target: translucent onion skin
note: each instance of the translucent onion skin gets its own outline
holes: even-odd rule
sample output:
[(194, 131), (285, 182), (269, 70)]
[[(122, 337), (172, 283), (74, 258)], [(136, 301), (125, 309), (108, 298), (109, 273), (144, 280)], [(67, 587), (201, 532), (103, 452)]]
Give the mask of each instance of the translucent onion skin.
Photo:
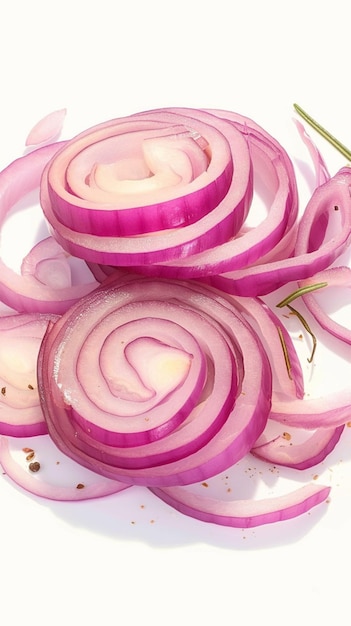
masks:
[[(51, 328), (44, 338), (39, 356), (38, 377), (41, 402), (49, 433), (58, 447), (69, 456), (88, 468), (126, 483), (150, 486), (165, 486), (194, 483), (212, 476), (234, 464), (248, 452), (265, 427), (271, 406), (272, 382), (271, 369), (264, 349), (256, 334), (233, 304), (213, 290), (194, 283), (127, 277), (123, 279), (113, 277), (75, 305)], [(191, 355), (185, 341), (190, 329), (197, 348)], [(200, 374), (189, 387), (192, 371), (201, 370), (206, 364), (205, 380)], [(109, 354), (115, 354), (118, 363), (113, 372), (109, 364)]]

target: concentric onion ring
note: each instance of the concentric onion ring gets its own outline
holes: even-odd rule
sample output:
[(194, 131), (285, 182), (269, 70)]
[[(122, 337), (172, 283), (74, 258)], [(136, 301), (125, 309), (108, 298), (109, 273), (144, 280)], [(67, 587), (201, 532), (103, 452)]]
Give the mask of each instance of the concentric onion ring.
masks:
[(45, 336), (39, 356), (38, 376), (42, 406), (50, 436), (61, 450), (88, 468), (130, 484), (149, 485), (172, 485), (192, 483), (215, 474), (232, 465), (249, 451), (266, 424), (271, 404), (271, 368), (260, 341), (242, 316), (229, 301), (213, 290), (196, 284), (135, 277), (113, 278), (84, 298), (60, 319)]
[[(252, 195), (252, 166), (248, 147), (244, 136), (229, 123), (204, 112), (192, 117), (192, 113), (165, 111), (153, 111), (107, 122), (85, 132), (70, 141), (50, 163), (43, 175), (41, 197), (42, 207), (56, 239), (71, 253), (88, 261), (117, 265), (135, 265), (182, 257), (208, 248), (226, 240), (239, 230), (247, 214)], [(205, 144), (208, 166), (187, 185), (165, 187), (155, 194), (150, 192), (150, 201), (141, 207), (139, 190), (142, 180), (146, 186), (149, 178), (140, 165), (139, 179), (133, 182), (127, 179), (131, 174), (122, 174), (125, 148), (132, 142), (130, 159), (142, 162), (140, 146), (134, 147), (134, 131), (139, 133), (141, 143), (145, 134), (157, 131), (154, 141), (162, 141), (169, 132), (179, 133), (179, 127), (197, 137)], [(101, 201), (101, 194), (96, 191), (95, 171), (99, 166), (117, 169), (111, 202)], [(169, 169), (177, 171), (179, 160), (167, 155)], [(129, 195), (118, 198), (122, 182), (130, 187)], [(113, 147), (116, 137), (121, 149)], [(80, 198), (80, 191), (91, 199)], [(84, 162), (84, 166), (76, 165), (77, 160)], [(111, 196), (106, 192), (107, 199)]]

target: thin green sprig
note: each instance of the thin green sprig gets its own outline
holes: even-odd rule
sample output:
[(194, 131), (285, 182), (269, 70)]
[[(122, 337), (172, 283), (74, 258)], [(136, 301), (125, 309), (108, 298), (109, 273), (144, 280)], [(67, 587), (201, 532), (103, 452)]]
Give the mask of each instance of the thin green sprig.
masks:
[(287, 306), (291, 313), (297, 317), (309, 335), (311, 336), (313, 345), (310, 357), (307, 359), (309, 363), (312, 363), (316, 349), (317, 345), (317, 341), (316, 337), (305, 319), (299, 311), (289, 305), (287, 305)]
[(277, 325), (277, 329), (282, 349), (284, 357), (286, 367), (289, 379), (292, 380), (291, 369), (291, 363), (286, 343), (281, 328)]
[[(306, 294), (328, 286), (328, 282), (321, 282), (303, 287), (293, 292), (276, 305), (279, 308), (287, 307), (293, 315), (297, 317), (309, 335), (311, 336), (313, 345), (310, 357), (307, 359), (309, 363), (312, 363), (317, 345), (317, 340), (309, 325), (301, 313), (289, 304), (296, 299)], [(290, 374), (289, 366), (291, 361), (287, 360), (285, 341), (283, 344), (281, 333), (280, 334), (280, 338), (288, 373)]]
[(298, 104), (294, 103), (294, 107), (297, 113), (313, 128), (325, 139), (345, 157), (349, 161), (351, 161), (351, 151), (328, 131), (315, 120), (305, 111), (301, 108)]
[(296, 299), (306, 294), (325, 287), (328, 286), (328, 282), (321, 282), (317, 283), (303, 287), (293, 292), (276, 305), (278, 308), (282, 308), (288, 305)]

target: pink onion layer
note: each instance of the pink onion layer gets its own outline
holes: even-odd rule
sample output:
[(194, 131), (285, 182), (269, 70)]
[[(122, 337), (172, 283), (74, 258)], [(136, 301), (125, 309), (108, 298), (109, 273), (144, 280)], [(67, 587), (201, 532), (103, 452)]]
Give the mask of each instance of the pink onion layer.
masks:
[[(36, 265), (40, 260), (42, 269), (45, 262), (46, 269), (38, 272), (38, 268), (28, 272), (28, 264), (34, 267), (34, 263), (28, 259), (23, 273), (19, 274), (9, 267), (0, 258), (0, 298), (8, 306), (20, 312), (61, 313), (84, 294), (90, 291), (97, 285), (93, 279), (89, 284), (80, 284), (72, 285), (62, 281), (65, 270), (57, 271), (57, 252), (58, 244), (55, 243), (56, 252), (52, 258), (52, 250), (49, 251), (40, 245), (39, 251), (40, 259), (37, 250), (27, 256), (36, 255)], [(0, 172), (0, 228), (11, 209), (30, 192), (38, 188), (44, 167), (59, 148), (61, 144), (52, 144), (38, 149), (14, 161), (6, 168)]]
[[(9, 441), (6, 437), (0, 436), (0, 464), (5, 474), (19, 486), (34, 495), (51, 500), (66, 501), (78, 501), (97, 498), (117, 493), (127, 488), (125, 484), (99, 476), (92, 472), (88, 477), (85, 472), (83, 480), (75, 481), (71, 479), (72, 485), (70, 486), (55, 483), (51, 480), (39, 480), (36, 472), (31, 471), (28, 463), (26, 468), (15, 459), (11, 453)], [(55, 446), (47, 437), (46, 445), (49, 449), (53, 459), (57, 456), (55, 450)], [(72, 475), (74, 470), (79, 477), (79, 467), (78, 463), (76, 468), (71, 468)], [(39, 470), (39, 475), (45, 473), (45, 463), (43, 468)], [(36, 447), (36, 442), (28, 441)]]
[(307, 512), (312, 508), (327, 500), (330, 490), (327, 486), (312, 484), (308, 484), (288, 494), (273, 498), (268, 498), (260, 500), (254, 500), (220, 501), (214, 498), (206, 497), (193, 493), (184, 487), (151, 488), (152, 492), (168, 504), (182, 513), (203, 521), (233, 527), (248, 528), (293, 518)]
[[(318, 301), (318, 297), (312, 293), (307, 293), (302, 297), (307, 308), (322, 328), (338, 339), (348, 344), (351, 344), (351, 329), (339, 323), (331, 318)], [(319, 282), (326, 282), (329, 288), (339, 288), (350, 289), (351, 285), (351, 268), (344, 266), (332, 267), (318, 273), (313, 277), (300, 282), (300, 287), (303, 288)]]
[(41, 342), (49, 324), (53, 324), (58, 317), (53, 315), (33, 314), (21, 314), (0, 317), (0, 386), (1, 390), (0, 401), (0, 433), (19, 437), (39, 435), (48, 432), (43, 416), (37, 388), (37, 360)]
[(250, 452), (257, 457), (274, 464), (297, 469), (304, 470), (315, 466), (326, 458), (335, 447), (339, 440), (344, 429), (344, 425), (334, 428), (320, 428), (313, 432), (309, 431), (304, 432), (306, 438), (295, 443), (294, 438), (289, 432), (282, 432), (272, 438), (266, 438), (264, 433), (255, 444)]

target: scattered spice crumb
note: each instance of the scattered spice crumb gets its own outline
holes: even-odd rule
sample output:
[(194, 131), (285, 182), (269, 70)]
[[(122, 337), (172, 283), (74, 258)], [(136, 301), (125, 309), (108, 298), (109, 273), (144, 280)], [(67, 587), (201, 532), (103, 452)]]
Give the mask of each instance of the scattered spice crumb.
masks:
[(346, 423), (347, 428), (348, 427), (351, 427), (351, 421), (350, 421)]
[(301, 334), (300, 333), (298, 337), (301, 341), (303, 339), (303, 335)]
[(136, 522), (133, 520), (131, 522), (132, 525), (135, 525)]
[(150, 521), (150, 524), (154, 524), (155, 522), (154, 518), (153, 520), (152, 518)]
[(313, 480), (317, 480), (319, 478), (318, 474), (316, 474), (313, 476)]
[(282, 437), (288, 441), (292, 440), (291, 439), (291, 434), (285, 431), (284, 433), (283, 431)]
[(209, 486), (207, 482), (202, 482), (201, 484), (202, 486), (207, 488)]
[(338, 211), (339, 210), (339, 206), (335, 205), (334, 208), (335, 211)]
[(84, 489), (85, 487), (86, 486), (82, 483), (78, 483), (76, 486), (77, 489)]
[(28, 467), (31, 472), (38, 472), (40, 469), (40, 463), (37, 461), (33, 462), (31, 462)]
[(35, 454), (35, 453), (33, 450), (28, 453), (26, 457), (26, 461), (30, 461), (34, 458)]
[(143, 504), (139, 506), (141, 507), (139, 508), (144, 509), (145, 507), (145, 505)]
[(27, 454), (29, 453), (33, 453), (32, 452), (34, 453), (34, 451), (33, 449), (28, 447), (24, 447), (23, 449), (22, 447), (22, 451)]
[(2, 395), (6, 396), (4, 395), (6, 395), (6, 386), (3, 386), (1, 389), (1, 391)]
[(34, 390), (34, 386), (30, 384), (28, 384), (28, 389), (30, 390)]
[(231, 487), (227, 488), (227, 493), (229, 493), (233, 490), (230, 488)]

